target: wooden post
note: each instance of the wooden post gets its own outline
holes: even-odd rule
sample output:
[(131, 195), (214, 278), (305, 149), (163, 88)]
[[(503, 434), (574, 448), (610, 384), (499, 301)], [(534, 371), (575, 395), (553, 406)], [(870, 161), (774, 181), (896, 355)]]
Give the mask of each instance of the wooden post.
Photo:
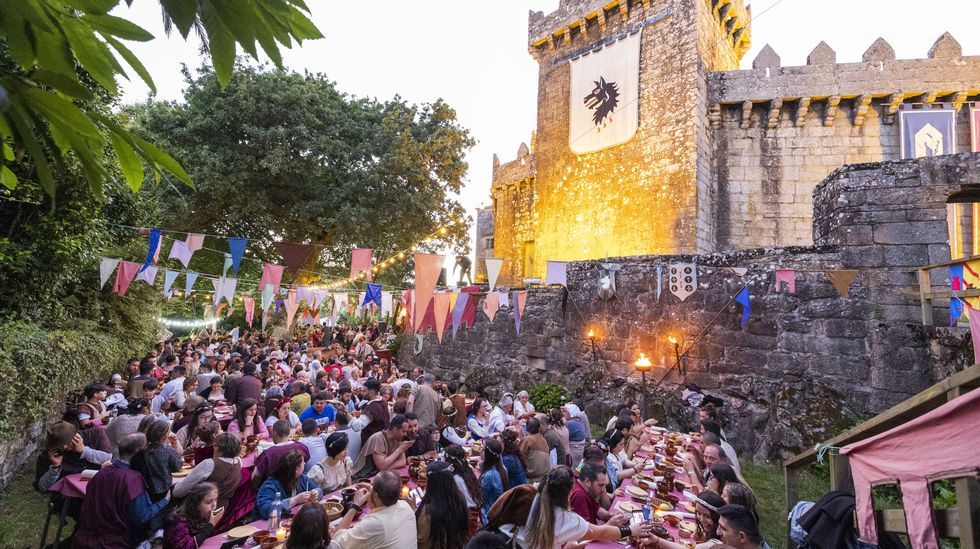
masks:
[(930, 326), (934, 325), (932, 299), (926, 296), (931, 292), (930, 274), (928, 269), (919, 269), (917, 272), (918, 276), (920, 296), (922, 319), (923, 325)]
[[(799, 470), (793, 466), (784, 466), (785, 498), (785, 514), (787, 517), (798, 501), (798, 490)], [(795, 545), (790, 536), (789, 528), (787, 528), (786, 547), (792, 547)]]
[(960, 547), (964, 548), (971, 547), (980, 547), (980, 486), (976, 477), (968, 477), (955, 479), (956, 496)]
[(854, 494), (853, 480), (850, 469), (848, 456), (839, 454), (835, 452), (829, 455), (831, 491), (842, 491)]

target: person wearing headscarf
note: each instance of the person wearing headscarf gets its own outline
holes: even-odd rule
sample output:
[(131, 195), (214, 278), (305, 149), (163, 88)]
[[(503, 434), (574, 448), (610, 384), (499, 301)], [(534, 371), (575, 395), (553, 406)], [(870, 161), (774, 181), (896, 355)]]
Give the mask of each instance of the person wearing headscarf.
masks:
[(582, 419), (582, 413), (578, 406), (572, 403), (567, 403), (562, 409), (565, 423), (569, 436), (569, 452), (571, 456), (571, 463), (576, 464), (580, 462), (586, 445), (586, 441), (589, 437)]
[(527, 391), (522, 390), (517, 394), (517, 398), (514, 403), (513, 415), (517, 418), (526, 420), (534, 417), (536, 410), (534, 406), (530, 401)]
[(491, 412), (488, 419), (487, 432), (487, 437), (499, 432), (503, 432), (507, 427), (516, 421), (512, 414), (514, 401), (511, 393), (504, 393), (497, 405)]

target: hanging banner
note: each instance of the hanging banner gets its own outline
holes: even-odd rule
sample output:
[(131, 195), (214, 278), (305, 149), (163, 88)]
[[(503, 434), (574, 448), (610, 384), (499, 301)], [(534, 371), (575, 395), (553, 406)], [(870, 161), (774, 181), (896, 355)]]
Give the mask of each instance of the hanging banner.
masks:
[(313, 293), (310, 287), (305, 285), (303, 285), (296, 288), (297, 290), (297, 302), (301, 302), (306, 301), (308, 306), (312, 306), (312, 299)]
[(622, 268), (621, 264), (605, 264), (600, 264), (598, 286), (598, 296), (602, 299), (607, 301), (616, 296), (617, 283), (616, 280), (616, 273)]
[(194, 252), (188, 249), (184, 241), (174, 240), (171, 247), (168, 257), (168, 259), (177, 259), (187, 268)]
[(373, 281), (372, 262), (372, 249), (362, 248), (352, 248), (350, 278), (353, 279), (359, 279), (363, 273), (365, 281)]
[(287, 299), (285, 305), (287, 317), (286, 322), (286, 329), (291, 331), (296, 313), (300, 303), (296, 299), (296, 292), (294, 289), (290, 289), (287, 295)]
[(856, 277), (858, 272), (857, 270), (826, 270), (825, 272), (839, 293), (841, 297), (846, 297), (852, 284)]
[(960, 319), (963, 315), (965, 311), (965, 302), (959, 298), (953, 297), (950, 301), (950, 327), (956, 327)]
[(670, 264), (669, 277), (670, 291), (682, 301), (686, 300), (697, 288), (698, 284), (697, 279), (697, 266), (692, 263)]
[(269, 310), (273, 303), (274, 290), (272, 284), (268, 285), (262, 290), (261, 299), (262, 314), (265, 315), (268, 310)]
[(312, 244), (305, 244), (289, 242), (275, 242), (274, 246), (281, 257), (282, 257), (286, 267), (296, 276), (303, 266), (316, 251), (316, 246)]
[(788, 293), (795, 294), (795, 269), (775, 269), (775, 289), (776, 293), (780, 293), (783, 283), (788, 287)]
[(971, 152), (980, 152), (980, 107), (974, 105), (970, 110), (971, 147)]
[(487, 270), (489, 286), (490, 293), (494, 290), (504, 259), (498, 258), (485, 258), (485, 262)]
[(149, 235), (149, 247), (147, 256), (143, 265), (139, 270), (139, 272), (143, 272), (151, 263), (156, 260), (161, 242), (161, 229), (151, 229)]
[(642, 30), (570, 61), (569, 146), (573, 153), (581, 155), (624, 143), (631, 139), (637, 130), (639, 117), (639, 66)]
[(280, 284), (284, 266), (268, 263), (263, 264), (263, 270), (259, 285), (259, 290), (264, 290), (267, 284), (273, 286), (273, 293), (278, 293), (280, 289)]
[(742, 312), (741, 325), (744, 329), (751, 315), (751, 305), (748, 287), (744, 287), (737, 295), (735, 299), (736, 302), (742, 305)]
[(382, 297), (381, 314), (384, 316), (390, 316), (393, 312), (393, 305), (394, 305), (392, 292), (382, 292)]
[(142, 268), (136, 277), (136, 280), (140, 280), (145, 282), (152, 287), (154, 285), (156, 276), (158, 272), (158, 266), (153, 265)]
[(362, 309), (371, 304), (375, 305), (379, 310), (382, 305), (382, 284), (367, 283), (367, 291), (366, 291), (360, 305)]
[(202, 234), (188, 233), (188, 234), (184, 242), (187, 249), (192, 252), (195, 252), (201, 249), (203, 246), (205, 236)]
[(102, 257), (100, 263), (100, 288), (103, 288), (120, 261), (119, 259)]
[(229, 237), (228, 242), (232, 264), (230, 264), (235, 274), (237, 275), (247, 242), (247, 238)]
[(176, 279), (179, 275), (181, 271), (176, 271), (168, 269), (165, 270), (163, 296), (170, 298), (171, 289)]
[(546, 268), (546, 275), (544, 285), (560, 285), (567, 288), (567, 262), (551, 261), (547, 261)]
[(433, 308), (435, 324), (435, 329), (438, 341), (441, 343), (450, 310), (450, 293), (438, 293), (433, 296)]
[(490, 322), (492, 323), (499, 306), (499, 294), (495, 292), (489, 292), (486, 296), (483, 309)]
[(245, 311), (245, 319), (250, 329), (252, 328), (254, 318), (255, 306), (255, 300), (252, 296), (251, 292), (244, 292), (242, 293)]
[(458, 330), (461, 323), (468, 304), (471, 298), (471, 294), (465, 292), (460, 294), (455, 304), (452, 309), (452, 335), (455, 340), (455, 338)]
[(442, 268), (445, 262), (445, 255), (414, 253), (415, 267), (415, 312), (415, 319), (422, 319), (431, 300)]
[(116, 273), (116, 277), (112, 291), (121, 297), (125, 295), (137, 272), (140, 268), (140, 264), (134, 262), (120, 261)]
[(916, 110), (906, 109), (900, 110), (899, 115), (901, 140), (900, 159), (916, 158), (949, 154), (954, 153), (956, 148), (955, 136), (955, 111), (949, 107), (944, 109), (926, 109)]

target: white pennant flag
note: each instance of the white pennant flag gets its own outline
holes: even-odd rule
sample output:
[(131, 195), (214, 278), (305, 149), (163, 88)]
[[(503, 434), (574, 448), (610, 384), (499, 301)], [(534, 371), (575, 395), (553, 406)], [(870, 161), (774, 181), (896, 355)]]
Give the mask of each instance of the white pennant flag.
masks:
[(174, 283), (176, 279), (179, 275), (181, 271), (177, 271), (166, 269), (165, 272), (163, 294), (165, 297), (169, 297), (169, 294)]
[(393, 310), (393, 297), (392, 292), (382, 292), (382, 302), (381, 313), (383, 316), (392, 314)]
[(485, 261), (488, 275), (489, 287), (489, 291), (493, 291), (495, 287), (504, 259), (500, 258), (486, 258)]
[(237, 286), (237, 278), (230, 277), (228, 278), (224, 278), (222, 282), (221, 294), (227, 301), (230, 306), (234, 304), (233, 300), (235, 291)]
[(189, 298), (190, 296), (194, 285), (199, 276), (199, 273), (192, 271), (187, 271), (185, 281), (185, 292)]
[(120, 261), (119, 259), (103, 257), (102, 256), (100, 264), (100, 288), (103, 288)]
[(233, 342), (237, 342), (239, 338), (240, 331), (240, 327), (235, 327), (232, 331), (231, 329), (230, 335), (232, 338)]

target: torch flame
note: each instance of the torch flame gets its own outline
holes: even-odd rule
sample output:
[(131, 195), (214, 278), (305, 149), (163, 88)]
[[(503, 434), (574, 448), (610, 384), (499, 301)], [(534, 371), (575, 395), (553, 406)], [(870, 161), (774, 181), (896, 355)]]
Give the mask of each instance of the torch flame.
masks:
[(676, 345), (678, 341), (677, 340), (673, 335), (670, 335), (668, 339), (670, 343), (674, 344)]

